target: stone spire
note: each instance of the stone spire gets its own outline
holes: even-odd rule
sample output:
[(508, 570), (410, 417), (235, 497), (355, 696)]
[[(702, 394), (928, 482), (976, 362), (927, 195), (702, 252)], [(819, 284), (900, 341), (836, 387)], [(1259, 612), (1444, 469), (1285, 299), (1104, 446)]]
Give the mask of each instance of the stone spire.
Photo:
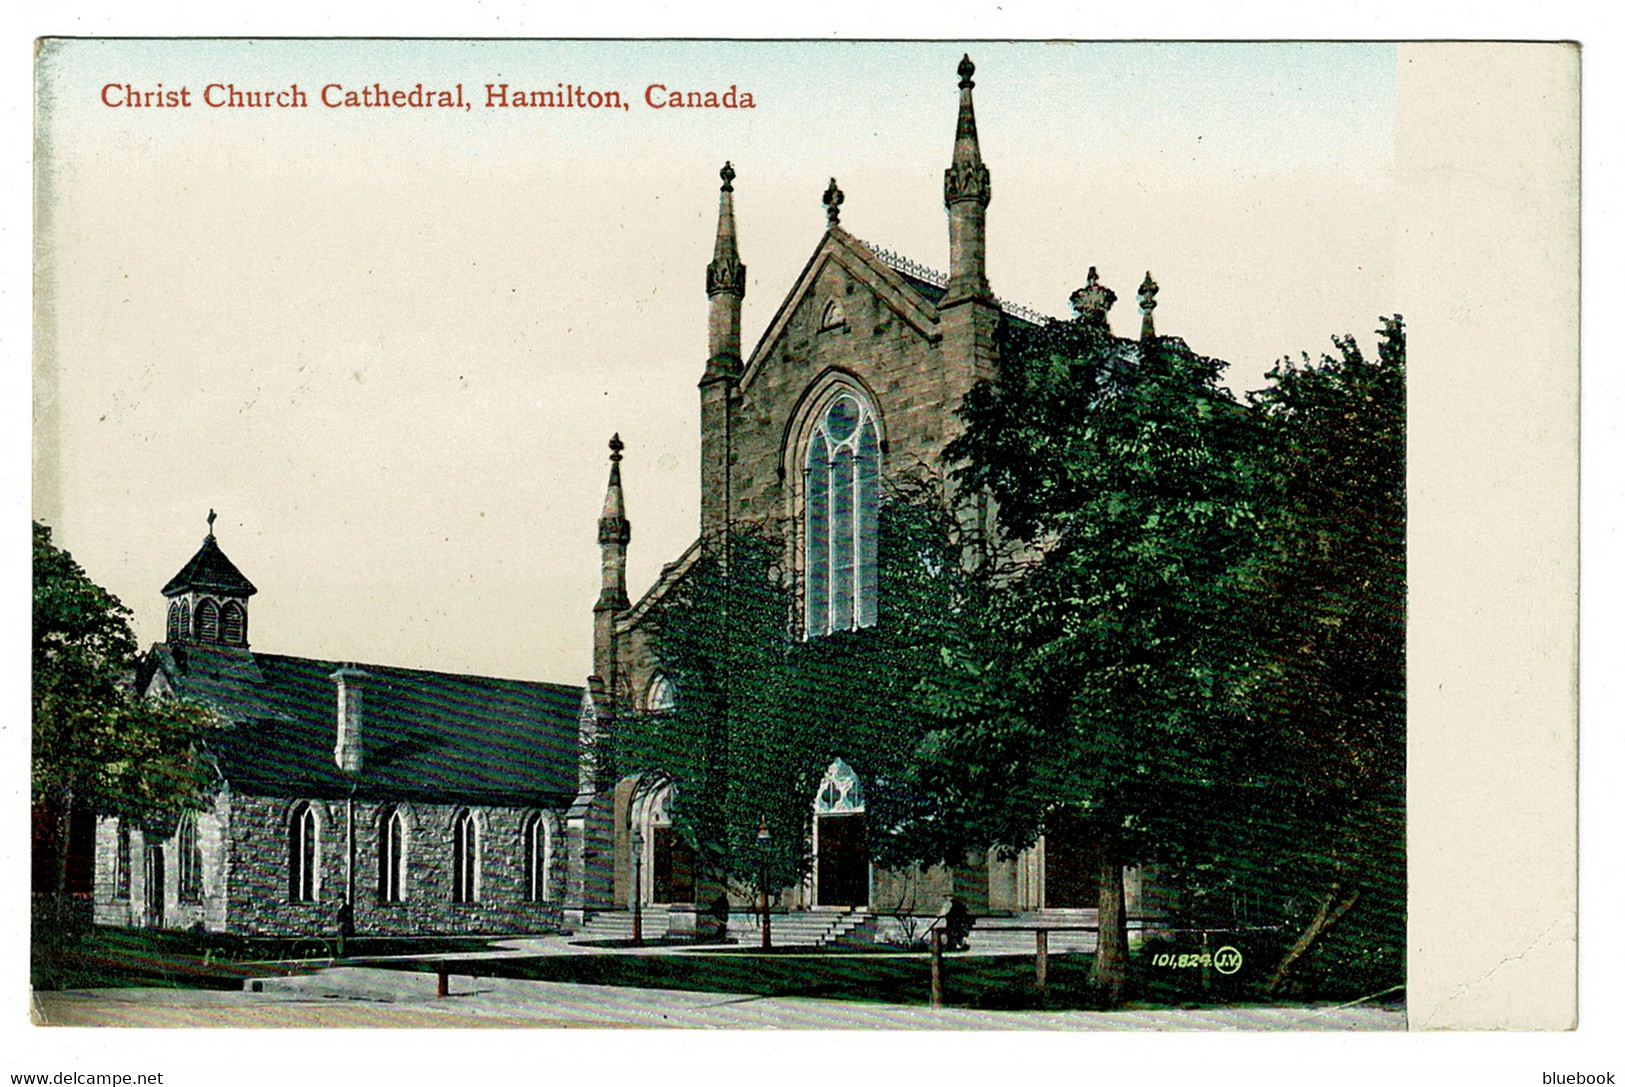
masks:
[(977, 134), (972, 95), (974, 66), (967, 54), (958, 65), (960, 98), (952, 160), (945, 172), (944, 199), (948, 211), (950, 239), (949, 282), (942, 303), (946, 305), (969, 298), (991, 299), (992, 295), (985, 271), (985, 218), (991, 195), (990, 171), (982, 162)]
[(709, 324), (709, 354), (706, 371), (707, 379), (736, 375), (741, 367), (740, 329), (742, 304), (746, 288), (745, 282), (746, 268), (739, 259), (733, 201), (733, 180), (737, 176), (730, 162), (722, 166), (718, 221), (713, 257), (706, 270), (706, 291), (710, 301)]
[(701, 401), (701, 539), (712, 536), (726, 524), (730, 502), (731, 423), (733, 400), (742, 371), (741, 330), (742, 303), (745, 293), (746, 269), (739, 259), (733, 200), (733, 182), (737, 174), (729, 162), (722, 167), (717, 230), (713, 259), (707, 267), (706, 286), (709, 299), (708, 360), (699, 386)]
[(1105, 332), (1110, 333), (1108, 314), (1116, 299), (1116, 293), (1100, 283), (1096, 267), (1091, 266), (1088, 271), (1086, 286), (1073, 292), (1070, 299), (1078, 323), (1085, 326), (1097, 328)]
[(1155, 338), (1153, 311), (1157, 304), (1155, 299), (1158, 291), (1158, 287), (1149, 270), (1138, 290), (1139, 307), (1142, 315), (1141, 340), (1150, 340)]
[(617, 667), (615, 616), (629, 606), (626, 590), (626, 555), (631, 533), (630, 521), (626, 518), (620, 468), (624, 444), (616, 433), (610, 440), (610, 473), (603, 510), (598, 523), (598, 540), (601, 551), (602, 584), (600, 597), (594, 607), (594, 674), (603, 680), (607, 689), (614, 693)]

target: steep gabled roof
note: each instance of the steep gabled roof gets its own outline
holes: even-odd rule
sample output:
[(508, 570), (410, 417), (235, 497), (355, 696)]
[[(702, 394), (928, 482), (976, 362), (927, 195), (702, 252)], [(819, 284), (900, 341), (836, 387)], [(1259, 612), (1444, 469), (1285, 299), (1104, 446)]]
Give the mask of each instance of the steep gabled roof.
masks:
[(197, 552), (163, 588), (161, 593), (166, 597), (173, 597), (189, 591), (198, 591), (228, 596), (249, 597), (258, 591), (220, 549), (211, 530)]
[(902, 320), (928, 339), (941, 336), (937, 326), (939, 319), (935, 303), (878, 256), (873, 249), (838, 226), (831, 226), (827, 230), (751, 354), (740, 380), (741, 387), (747, 386), (785, 332), (790, 318), (813, 286), (825, 265), (833, 261), (866, 286)]
[[(362, 729), (364, 761), (356, 796), (431, 803), (471, 803), (522, 806), (566, 804), (576, 789), (577, 720), (582, 698), (581, 687), (362, 664), (366, 678)], [(175, 695), (196, 698), (216, 708), (228, 723), (208, 741), (223, 778), (234, 791), (251, 795), (286, 797), (339, 797), (347, 794), (351, 783), (335, 765), (336, 691), (330, 676), (342, 663), (212, 646), (160, 645), (152, 653)]]

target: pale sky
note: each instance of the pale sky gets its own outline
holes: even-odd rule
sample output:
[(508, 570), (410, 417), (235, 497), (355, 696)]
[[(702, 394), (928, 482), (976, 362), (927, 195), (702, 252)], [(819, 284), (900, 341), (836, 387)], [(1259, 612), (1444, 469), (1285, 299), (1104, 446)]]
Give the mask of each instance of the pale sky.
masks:
[[(697, 524), (698, 382), (706, 358), (704, 276), (715, 228), (717, 168), (734, 162), (741, 254), (749, 269), (744, 340), (753, 345), (822, 234), (821, 192), (833, 174), (845, 192), (843, 226), (936, 269), (947, 265), (941, 176), (951, 151), (960, 53), (973, 54), (982, 152), (992, 172), (988, 269), (999, 295), (1058, 316), (1092, 264), (1119, 296), (1114, 327), (1137, 330), (1134, 289), (1149, 268), (1160, 284), (1157, 327), (1233, 364), (1231, 385), (1251, 389), (1279, 356), (1330, 349), (1330, 335), (1353, 331), (1369, 346), (1379, 315), (1406, 311), (1394, 288), (1395, 47), (1369, 44), (1088, 45), (621, 42), (77, 41), (48, 45), (40, 63), (35, 512), (94, 577), (132, 607), (143, 643), (162, 638), (162, 586), (196, 549), (214, 507), (221, 546), (261, 591), (250, 603), (250, 641), (263, 651), (580, 683), (588, 668), (607, 437), (625, 438), (633, 598), (691, 541)], [(628, 111), (485, 109), (485, 83), (621, 91)], [(321, 87), (462, 88), (471, 110), (325, 109)], [(753, 110), (650, 110), (641, 99), (647, 85), (751, 92)], [(306, 92), (307, 109), (208, 109), (200, 100), (208, 83)], [(101, 99), (107, 83), (190, 92), (192, 108), (108, 108)]]

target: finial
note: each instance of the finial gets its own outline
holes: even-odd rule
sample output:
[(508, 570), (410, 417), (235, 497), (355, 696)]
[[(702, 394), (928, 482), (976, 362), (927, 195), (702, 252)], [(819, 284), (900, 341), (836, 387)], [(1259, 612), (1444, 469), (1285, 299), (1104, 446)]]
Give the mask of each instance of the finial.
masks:
[(838, 186), (836, 179), (832, 177), (822, 199), (827, 211), (828, 224), (833, 227), (839, 224), (840, 206), (844, 201), (844, 194)]
[(622, 459), (622, 451), (625, 447), (617, 432), (613, 435), (608, 444), (611, 453), (610, 460), (615, 463), (619, 463)]
[(1109, 331), (1107, 316), (1109, 310), (1116, 300), (1116, 293), (1100, 284), (1097, 269), (1091, 265), (1088, 272), (1086, 285), (1072, 293), (1070, 301), (1076, 315), (1075, 319), (1082, 324)]
[(962, 89), (971, 89), (974, 85), (972, 78), (976, 68), (966, 53), (958, 66), (957, 72), (961, 78), (958, 86)]
[(719, 175), (723, 183), (721, 187), (721, 191), (726, 192), (733, 192), (732, 182), (737, 175), (730, 162), (726, 162), (721, 169)]
[(211, 508), (207, 516), (208, 530), (208, 538), (213, 540), (214, 536), (213, 527), (217, 516), (215, 511)]
[(1159, 287), (1148, 270), (1138, 292), (1141, 297), (1154, 296), (1157, 292)]

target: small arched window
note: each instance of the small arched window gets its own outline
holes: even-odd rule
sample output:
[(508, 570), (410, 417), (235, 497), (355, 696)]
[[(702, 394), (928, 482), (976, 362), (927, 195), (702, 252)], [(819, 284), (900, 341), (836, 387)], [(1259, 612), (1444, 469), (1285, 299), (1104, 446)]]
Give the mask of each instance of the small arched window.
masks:
[(404, 812), (398, 808), (385, 809), (380, 821), (379, 854), (379, 881), (378, 894), (381, 902), (394, 903), (405, 901), (407, 880), (407, 826)]
[(860, 813), (865, 810), (865, 800), (861, 782), (853, 769), (841, 759), (836, 759), (827, 770), (822, 780), (815, 800), (814, 809), (816, 814), (841, 814)]
[(545, 902), (552, 900), (550, 888), (553, 854), (552, 830), (545, 816), (540, 813), (533, 813), (528, 818), (524, 828), (523, 847), (525, 862), (525, 882), (528, 901)]
[(289, 899), (293, 902), (317, 902), (319, 891), (319, 870), (320, 856), (319, 825), (315, 809), (309, 802), (301, 801), (291, 810), (289, 824)]
[(203, 887), (203, 860), (199, 841), (196, 812), (186, 812), (180, 818), (177, 831), (178, 896), (181, 902), (194, 903), (201, 902)]
[(178, 640), (186, 634), (185, 620), (182, 606), (178, 601), (174, 601), (169, 605), (166, 633), (167, 640)]
[(808, 443), (805, 465), (805, 618), (808, 637), (875, 625), (878, 609), (878, 524), (880, 453), (877, 425), (873, 411), (853, 393), (844, 391), (832, 399), (819, 416)]
[(233, 601), (224, 605), (220, 613), (221, 635), (222, 640), (226, 645), (241, 646), (246, 643), (246, 611), (240, 603)]
[(820, 329), (825, 330), (843, 327), (848, 323), (842, 307), (838, 301), (831, 299), (827, 304), (823, 312)]
[(453, 848), (452, 901), (456, 903), (472, 903), (478, 901), (479, 851), (479, 838), (478, 825), (473, 813), (465, 809), (459, 812), (453, 820)]
[(129, 899), (131, 886), (131, 836), (129, 826), (121, 819), (117, 827), (114, 894), (117, 899)]
[(661, 714), (673, 712), (677, 705), (677, 690), (675, 684), (664, 674), (657, 674), (650, 682), (645, 699), (646, 711), (651, 714)]
[(198, 605), (195, 615), (195, 634), (198, 640), (204, 642), (216, 642), (219, 637), (219, 620), (220, 616), (218, 604), (214, 600), (205, 599)]

